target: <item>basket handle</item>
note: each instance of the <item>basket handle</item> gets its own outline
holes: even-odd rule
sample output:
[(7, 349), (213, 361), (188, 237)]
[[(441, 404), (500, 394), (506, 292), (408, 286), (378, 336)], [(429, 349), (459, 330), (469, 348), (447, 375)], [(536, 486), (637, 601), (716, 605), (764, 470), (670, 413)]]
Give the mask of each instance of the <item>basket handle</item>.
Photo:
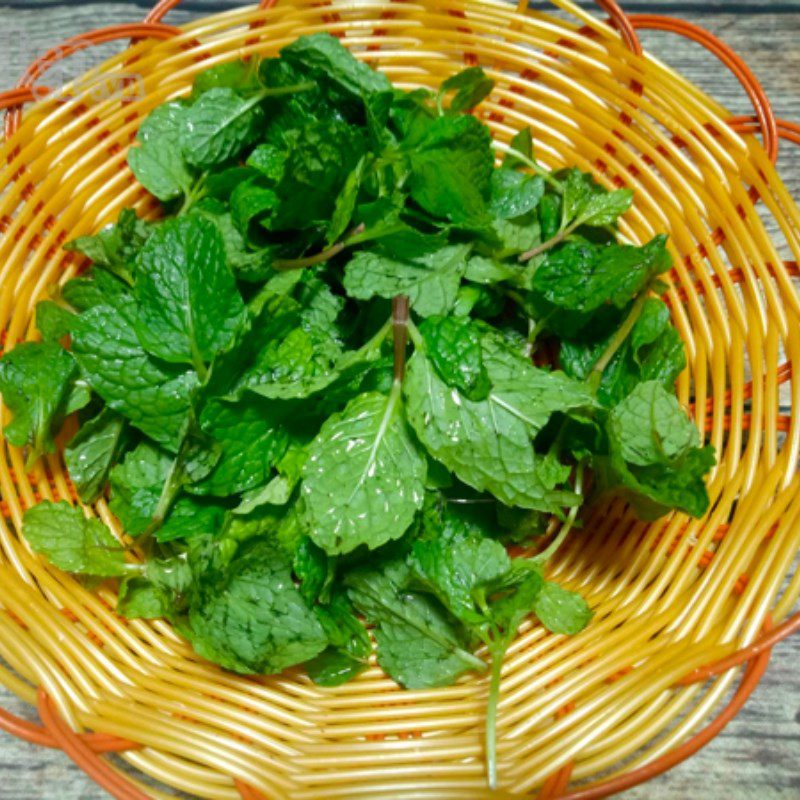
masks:
[(762, 135), (765, 150), (771, 162), (775, 165), (778, 155), (779, 145), (778, 124), (771, 104), (760, 82), (744, 61), (733, 49), (711, 33), (693, 23), (667, 16), (654, 14), (627, 14), (627, 20), (634, 30), (656, 30), (675, 33), (699, 44), (714, 55), (733, 73), (747, 93), (753, 105)]
[[(144, 20), (147, 23), (160, 23), (169, 11), (180, 5), (183, 0), (159, 0), (146, 16)], [(264, 9), (272, 8), (276, 4), (277, 0), (260, 0), (259, 4), (259, 8)]]
[(49, 93), (49, 89), (36, 86), (36, 81), (43, 75), (57, 62), (75, 53), (91, 46), (121, 39), (135, 38), (153, 38), (163, 40), (168, 39), (181, 32), (178, 28), (160, 23), (135, 23), (111, 26), (94, 30), (82, 35), (71, 37), (59, 45), (52, 48), (34, 61), (27, 69), (18, 83), (16, 88), (0, 94), (0, 109), (7, 109), (5, 124), (5, 135), (8, 139), (16, 130), (19, 124), (21, 106), (26, 102), (36, 99), (44, 93)]

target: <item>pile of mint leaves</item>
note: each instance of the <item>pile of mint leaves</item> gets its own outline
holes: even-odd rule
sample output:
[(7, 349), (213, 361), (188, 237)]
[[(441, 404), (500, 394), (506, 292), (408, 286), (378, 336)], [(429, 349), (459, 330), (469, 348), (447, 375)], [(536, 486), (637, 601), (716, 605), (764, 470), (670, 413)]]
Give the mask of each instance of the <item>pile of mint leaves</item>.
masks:
[(545, 579), (545, 564), (578, 521), (581, 505), (621, 493), (646, 520), (676, 509), (698, 517), (709, 505), (704, 477), (715, 460), (675, 397), (674, 381), (686, 364), (683, 346), (660, 296), (671, 261), (663, 235), (641, 246), (617, 243), (616, 221), (633, 201), (629, 189), (608, 191), (579, 169), (547, 170), (536, 161), (529, 129), (517, 134), (497, 167), (489, 129), (469, 112), (492, 91), (493, 82), (476, 66), (450, 77), (438, 91), (400, 91), (325, 33), (299, 38), (274, 58), (224, 63), (198, 75), (190, 95), (157, 107), (142, 124), (128, 161), (138, 181), (163, 204), (163, 218), (147, 222), (126, 208), (115, 225), (66, 245), (91, 260), (91, 269), (36, 306), (41, 341), (19, 344), (0, 360), (0, 391), (14, 418), (5, 428), (6, 440), (29, 451), (29, 463), (54, 450), (65, 417), (77, 411), (81, 426), (63, 451), (69, 474), (84, 504), (106, 497), (132, 543), (122, 545), (101, 521), (66, 502), (40, 502), (24, 514), (24, 534), (31, 547), (61, 569), (84, 576), (119, 579), (118, 613), (129, 618), (168, 618), (203, 657), (238, 673), (275, 673), (301, 663), (316, 684), (335, 687), (364, 671), (376, 642), (378, 664), (407, 688), (442, 687), (492, 662), (487, 745), (490, 780), (495, 781), (494, 727), (502, 659), (520, 624), (532, 613), (551, 632), (574, 635), (589, 623), (592, 611), (580, 596)]

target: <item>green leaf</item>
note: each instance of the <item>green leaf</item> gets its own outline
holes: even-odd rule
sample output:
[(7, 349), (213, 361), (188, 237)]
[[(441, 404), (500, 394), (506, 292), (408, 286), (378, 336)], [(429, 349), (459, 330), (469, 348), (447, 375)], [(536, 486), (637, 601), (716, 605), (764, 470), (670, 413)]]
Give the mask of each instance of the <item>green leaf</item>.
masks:
[(305, 665), (309, 677), (317, 685), (330, 688), (342, 685), (356, 677), (367, 668), (367, 664), (335, 648), (329, 647)]
[(454, 304), (462, 276), (466, 268), (466, 258), (470, 247), (466, 245), (452, 245), (414, 259), (399, 260), (371, 251), (364, 250), (356, 253), (346, 266), (343, 284), (350, 297), (364, 300), (377, 296), (388, 298), (401, 294), (408, 294), (413, 309), (422, 316), (447, 313)]
[[(511, 140), (509, 144), (510, 148), (523, 156), (530, 161), (534, 161), (534, 152), (532, 136), (529, 126), (517, 132)], [(528, 165), (517, 156), (511, 153), (507, 153), (504, 158), (503, 167), (506, 169), (526, 168)]]
[(479, 225), (485, 222), (494, 160), (490, 144), (491, 137), (487, 128), (472, 116), (450, 116), (436, 118), (427, 125), (421, 138), (404, 141), (411, 168), (409, 187), (413, 200), (434, 217), (450, 220), (456, 224)]
[(704, 476), (716, 464), (713, 447), (699, 447), (699, 434), (678, 404), (677, 399), (656, 382), (645, 382), (637, 386), (630, 395), (611, 412), (608, 425), (609, 440), (611, 453), (608, 459), (596, 459), (599, 491), (621, 489), (643, 519), (655, 519), (676, 508), (696, 517), (702, 516), (708, 508), (709, 499)]
[(117, 598), (116, 613), (128, 619), (152, 619), (169, 618), (174, 608), (174, 598), (170, 592), (142, 577), (131, 577), (121, 581)]
[(411, 566), (417, 579), (437, 595), (451, 613), (465, 624), (480, 626), (483, 622), (483, 615), (476, 607), (477, 592), (486, 589), (509, 572), (511, 563), (504, 546), (499, 542), (486, 537), (454, 506), (445, 504), (440, 508), (434, 525), (426, 525), (424, 535), (413, 543)]
[(519, 266), (478, 255), (474, 255), (468, 260), (464, 278), (477, 284), (489, 285), (506, 281), (513, 281), (521, 275), (522, 271)]
[(79, 496), (84, 503), (93, 503), (100, 496), (108, 480), (110, 471), (128, 442), (128, 423), (123, 417), (108, 407), (102, 410), (94, 417), (84, 423), (65, 449), (64, 456), (69, 475), (75, 486)]
[(277, 231), (313, 228), (327, 225), (333, 214), (337, 197), (343, 189), (346, 181), (365, 152), (366, 145), (363, 130), (336, 119), (320, 121), (310, 121), (301, 128), (287, 131), (284, 135), (287, 158), (283, 176), (274, 189), (280, 201), (276, 211), (265, 223), (270, 230)]
[(110, 471), (111, 500), (108, 507), (119, 519), (126, 533), (132, 536), (138, 536), (148, 529), (158, 506), (166, 482), (171, 472), (174, 461), (172, 456), (147, 442), (142, 442), (125, 456), (124, 460)]
[(304, 467), (302, 489), (312, 540), (329, 554), (348, 553), (363, 544), (372, 549), (401, 536), (411, 523), (416, 511), (421, 506), (424, 490), (425, 462), (407, 432), (398, 386), (387, 396), (376, 393), (366, 393), (351, 401), (344, 411), (329, 418), (309, 448), (309, 455)]
[(493, 170), (491, 178), (489, 209), (492, 214), (500, 219), (512, 219), (525, 215), (537, 208), (544, 194), (544, 179), (539, 175), (531, 176), (505, 167)]
[(182, 131), (186, 124), (189, 111), (182, 101), (173, 101), (161, 105), (154, 109), (142, 123), (137, 136), (138, 146), (131, 148), (128, 153), (128, 164), (139, 182), (152, 194), (162, 201), (170, 201), (190, 193), (194, 180), (194, 173), (184, 159), (180, 142)]
[(623, 245), (593, 245), (587, 242), (568, 242), (559, 248), (549, 252), (543, 262), (536, 270), (532, 287), (557, 307), (584, 312), (591, 311), (606, 303), (612, 303), (619, 308), (623, 307), (657, 275), (669, 269), (671, 265), (671, 258), (665, 246), (666, 236), (658, 236), (642, 247)]
[(431, 455), (443, 463), (461, 480), (479, 491), (488, 491), (507, 505), (556, 512), (563, 506), (575, 505), (580, 499), (571, 492), (560, 488), (570, 471), (554, 457), (537, 455), (531, 442), (555, 412), (593, 406), (595, 402), (587, 386), (559, 373), (536, 369), (522, 356), (487, 334), (482, 339), (483, 358), (493, 389), (481, 402), (471, 400), (441, 380), (429, 359), (418, 350), (409, 361), (405, 385), (408, 418), (419, 439)]
[(619, 444), (619, 453), (627, 463), (639, 466), (645, 466), (663, 461), (669, 461), (700, 445), (699, 431), (683, 410), (675, 396), (669, 393), (657, 382), (649, 381), (639, 385), (611, 411), (609, 422), (610, 434)]
[[(106, 269), (129, 284), (134, 265), (135, 256), (154, 230), (154, 226), (139, 218), (132, 208), (122, 208), (116, 223), (108, 225), (95, 235), (79, 237), (66, 243), (63, 248), (67, 251), (79, 252), (89, 258), (93, 263)], [(83, 279), (73, 279), (61, 291), (66, 292), (69, 284), (77, 284)], [(80, 310), (85, 310), (82, 306), (74, 304), (65, 294), (65, 299)]]
[(481, 343), (481, 328), (469, 319), (463, 318), (434, 316), (424, 320), (419, 329), (425, 343), (428, 356), (442, 379), (449, 385), (457, 389), (472, 401), (485, 400), (491, 389), (489, 377), (483, 362)]
[(183, 155), (188, 163), (204, 169), (226, 163), (239, 156), (247, 146), (253, 143), (265, 118), (258, 104), (264, 99), (260, 93), (248, 99), (244, 99), (229, 87), (211, 88), (202, 94), (195, 103), (186, 110), (180, 132), (180, 145)]
[(447, 614), (435, 598), (406, 590), (398, 583), (396, 571), (390, 569), (382, 572), (370, 570), (357, 570), (348, 575), (345, 580), (351, 600), (368, 621), (376, 625), (375, 636), (378, 647), (378, 663), (392, 678), (407, 689), (428, 688), (451, 685), (463, 672), (485, 669), (485, 664), (469, 652), (463, 631)]
[[(682, 340), (670, 323), (668, 308), (659, 298), (647, 299), (630, 335), (605, 369), (597, 393), (598, 399), (605, 407), (612, 407), (628, 396), (638, 383), (656, 379), (667, 391), (672, 391), (675, 381), (687, 364)], [(579, 338), (562, 340), (559, 358), (560, 363), (566, 374), (579, 379), (586, 378), (612, 338), (621, 321), (627, 315), (629, 308), (619, 311), (611, 306), (605, 306), (586, 317), (587, 321)]]
[(341, 344), (327, 332), (313, 327), (291, 327), (292, 323), (276, 319), (271, 328), (276, 331), (285, 324), (290, 328), (287, 332), (274, 337), (258, 356), (253, 367), (244, 374), (239, 384), (240, 389), (248, 390), (270, 399), (296, 399), (310, 396), (328, 387), (338, 376), (335, 366), (341, 354)]
[(200, 418), (201, 428), (218, 443), (221, 449), (221, 457), (210, 475), (190, 489), (193, 493), (223, 497), (259, 487), (267, 480), (273, 466), (286, 450), (289, 442), (289, 436), (282, 424), (287, 412), (276, 410), (272, 404), (262, 402), (259, 398), (250, 395), (238, 402), (233, 403), (221, 400), (213, 400), (205, 406)]
[(222, 506), (206, 499), (187, 496), (181, 496), (175, 502), (165, 521), (157, 530), (155, 534), (156, 540), (161, 543), (182, 539), (187, 539), (208, 534), (216, 537), (222, 532), (225, 522), (226, 509)]
[(232, 510), (234, 514), (247, 514), (256, 509), (266, 505), (282, 506), (288, 503), (293, 493), (296, 484), (284, 475), (277, 475), (264, 485), (243, 493), (241, 503)]
[(271, 143), (265, 143), (257, 146), (250, 154), (247, 159), (247, 166), (256, 170), (273, 185), (278, 183), (285, 173), (288, 154), (283, 148)]
[(187, 422), (192, 395), (198, 384), (197, 375), (192, 371), (154, 360), (142, 349), (131, 322), (135, 311), (130, 302), (121, 302), (115, 307), (97, 306), (82, 314), (73, 336), (72, 348), (82, 373), (93, 389), (110, 407), (130, 420), (134, 425), (167, 449), (176, 451)]
[(31, 462), (41, 454), (55, 452), (54, 436), (58, 433), (65, 416), (88, 402), (88, 394), (74, 395), (77, 370), (73, 358), (56, 342), (27, 342), (18, 345), (0, 358), (0, 390), (5, 406), (13, 413), (13, 420), (4, 426), (4, 434), (9, 443), (18, 447), (31, 446)]
[(184, 597), (190, 589), (193, 578), (191, 569), (186, 559), (180, 556), (164, 559), (151, 558), (144, 564), (144, 575), (127, 578), (120, 582), (116, 612), (127, 618), (140, 618), (149, 619), (166, 618), (174, 621), (177, 614), (182, 611), (185, 604)]
[(593, 613), (585, 600), (577, 593), (567, 590), (555, 583), (546, 580), (538, 593), (533, 609), (536, 615), (543, 625), (550, 631), (558, 634), (575, 635), (585, 628), (591, 620)]
[(252, 58), (248, 60), (239, 59), (218, 64), (197, 74), (194, 79), (193, 84), (192, 96), (195, 100), (211, 89), (228, 88), (244, 95), (251, 94), (258, 91), (261, 87), (258, 77), (258, 59)]
[(198, 597), (190, 606), (188, 632), (193, 646), (200, 655), (228, 669), (241, 673), (273, 674), (314, 657), (324, 649), (327, 643), (323, 628), (292, 583), (288, 560), (268, 542), (258, 542), (238, 555), (222, 574), (209, 576), (198, 588)]
[(331, 245), (339, 239), (346, 231), (352, 218), (356, 205), (366, 162), (364, 156), (350, 173), (337, 197), (326, 239), (327, 244)]
[(563, 180), (564, 190), (563, 210), (565, 221), (574, 221), (579, 224), (599, 227), (612, 224), (624, 213), (630, 208), (634, 193), (628, 189), (607, 191), (597, 184), (589, 173), (583, 173), (574, 168), (567, 171)]
[(306, 665), (309, 676), (317, 685), (331, 687), (340, 685), (355, 677), (367, 667), (372, 650), (372, 645), (366, 629), (363, 624), (356, 616), (352, 605), (343, 591), (336, 591), (328, 604), (315, 606), (315, 610), (330, 643), (329, 647)]
[(392, 89), (387, 78), (354, 58), (338, 39), (327, 33), (316, 33), (311, 35), (302, 36), (281, 50), (281, 57), (294, 66), (310, 70), (312, 74), (327, 82), (331, 82), (351, 96), (365, 98), (372, 94)]
[(273, 188), (264, 185), (263, 180), (259, 178), (252, 178), (237, 185), (230, 196), (231, 219), (235, 228), (246, 242), (252, 239), (251, 232), (252, 223), (259, 221), (273, 212), (278, 207), (278, 198)]
[(226, 265), (224, 243), (216, 226), (201, 217), (191, 216), (164, 222), (144, 246), (137, 261), (139, 275), (135, 288), (135, 296), (139, 305), (136, 332), (144, 347), (152, 354), (169, 362), (194, 364), (198, 369), (231, 344), (238, 328), (245, 322), (245, 308), (232, 276)]
[(80, 507), (72, 506), (66, 501), (56, 503), (46, 500), (25, 511), (23, 518), (23, 535), (35, 552), (45, 556), (51, 564), (67, 572), (103, 577), (124, 575), (126, 569), (123, 547), (100, 520), (86, 518)]
[(57, 342), (70, 333), (76, 317), (73, 313), (52, 301), (40, 301), (36, 306), (35, 314), (36, 320), (36, 326), (40, 332), (44, 341), (49, 342)]
[(335, 562), (307, 536), (301, 539), (293, 558), (293, 570), (300, 583), (299, 589), (306, 602), (311, 605), (318, 600), (325, 602), (329, 599), (330, 591), (335, 574)]
[(440, 98), (450, 92), (456, 92), (449, 104), (449, 110), (455, 113), (469, 111), (480, 103), (484, 98), (490, 94), (494, 87), (494, 81), (487, 76), (481, 67), (475, 66), (467, 68), (445, 80), (441, 85), (439, 93)]
[(71, 279), (61, 289), (61, 296), (66, 303), (78, 312), (82, 312), (90, 308), (107, 302), (107, 298), (95, 279), (80, 277)]
[(273, 274), (271, 266), (275, 252), (270, 248), (251, 249), (233, 220), (232, 214), (227, 211), (224, 204), (209, 197), (193, 207), (189, 215), (202, 216), (216, 226), (222, 238), (224, 247), (226, 264), (239, 280), (258, 283)]

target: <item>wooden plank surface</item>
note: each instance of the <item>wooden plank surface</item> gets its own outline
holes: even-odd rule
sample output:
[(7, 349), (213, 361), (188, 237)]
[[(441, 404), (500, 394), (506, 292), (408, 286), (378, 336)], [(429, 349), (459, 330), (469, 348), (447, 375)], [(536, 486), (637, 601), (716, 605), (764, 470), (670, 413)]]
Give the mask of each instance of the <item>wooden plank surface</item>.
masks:
[[(624, 794), (625, 800), (799, 800), (800, 790), (800, 636), (778, 647), (766, 676), (743, 712), (705, 750), (664, 776)], [(675, 13), (712, 31), (741, 54), (761, 80), (780, 117), (800, 121), (800, 0), (773, 3), (766, 0), (700, 2), (696, 0), (648, 0), (624, 3), (629, 11)], [(32, 58), (67, 37), (94, 27), (141, 18), (151, 3), (138, 0), (123, 2), (90, 0), (72, 4), (59, 0), (13, 0), (0, 4), (0, 90), (10, 87)], [(0, 799), (5, 800), (97, 800), (108, 797), (59, 752), (45, 751), (0, 734)], [(643, 34), (645, 45), (711, 93), (735, 113), (749, 113), (748, 101), (735, 79), (698, 47), (666, 34)], [(235, 0), (189, 0), (167, 20), (178, 24), (201, 13), (241, 5)], [(800, 148), (781, 156), (780, 168), (795, 197), (800, 197)], [(0, 706), (24, 716), (31, 712), (14, 697), (0, 690)]]

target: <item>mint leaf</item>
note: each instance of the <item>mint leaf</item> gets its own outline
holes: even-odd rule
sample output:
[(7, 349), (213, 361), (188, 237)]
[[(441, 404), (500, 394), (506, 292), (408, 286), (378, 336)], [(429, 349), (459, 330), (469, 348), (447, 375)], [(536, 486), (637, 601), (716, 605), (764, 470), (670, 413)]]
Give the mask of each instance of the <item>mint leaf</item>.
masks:
[(0, 390), (5, 405), (13, 414), (13, 420), (4, 426), (4, 434), (9, 443), (18, 447), (31, 446), (30, 461), (34, 460), (42, 454), (55, 452), (54, 437), (60, 428), (65, 416), (88, 402), (89, 398), (85, 390), (75, 395), (77, 371), (73, 358), (57, 343), (53, 342), (21, 343), (0, 358)]
[(192, 96), (195, 100), (211, 89), (228, 88), (240, 94), (251, 94), (257, 92), (261, 87), (258, 77), (258, 59), (251, 58), (247, 60), (239, 59), (218, 64), (196, 75), (193, 82)]
[(221, 235), (224, 247), (226, 264), (239, 280), (251, 282), (259, 282), (270, 276), (273, 272), (271, 266), (274, 256), (272, 248), (251, 248), (234, 222), (232, 214), (226, 210), (225, 205), (211, 198), (207, 198), (194, 206), (189, 214), (201, 216), (214, 224)]
[(356, 253), (346, 266), (343, 284), (348, 294), (352, 297), (365, 300), (375, 296), (390, 298), (399, 294), (408, 294), (413, 309), (422, 316), (447, 313), (453, 306), (464, 271), (469, 247), (464, 245), (453, 245), (412, 259), (400, 260), (367, 250)]
[(363, 544), (372, 549), (401, 536), (409, 526), (424, 496), (425, 461), (418, 452), (407, 431), (398, 386), (387, 396), (376, 393), (366, 393), (351, 401), (342, 413), (330, 416), (309, 448), (309, 455), (303, 470), (302, 494), (313, 541), (329, 554), (348, 553)]
[(450, 506), (444, 501), (432, 523), (426, 524), (424, 535), (413, 544), (411, 565), (417, 579), (439, 597), (449, 611), (465, 624), (480, 626), (483, 622), (482, 616), (476, 609), (477, 591), (485, 592), (494, 583), (506, 575), (511, 567), (511, 562), (502, 543), (482, 536), (458, 511), (455, 506)]
[(373, 645), (363, 624), (356, 616), (353, 608), (345, 593), (340, 591), (335, 593), (328, 604), (315, 606), (315, 611), (325, 631), (330, 643), (327, 649), (306, 664), (309, 676), (317, 685), (329, 687), (338, 686), (354, 678), (367, 668)]
[(185, 112), (180, 131), (180, 148), (187, 162), (193, 166), (205, 169), (225, 163), (239, 156), (246, 147), (254, 142), (264, 118), (259, 105), (263, 98), (260, 94), (245, 100), (229, 87), (211, 88), (202, 94)]
[(669, 461), (700, 445), (699, 431), (681, 407), (676, 397), (665, 390), (659, 383), (650, 381), (639, 385), (611, 411), (609, 422), (610, 434), (619, 445), (619, 453), (629, 465), (645, 466), (662, 461)]
[(665, 247), (666, 237), (658, 236), (642, 247), (623, 245), (593, 245), (586, 242), (569, 242), (549, 253), (534, 274), (533, 288), (558, 307), (583, 312), (591, 311), (609, 302), (621, 308), (646, 286), (652, 278), (670, 268), (671, 258)]
[(143, 442), (126, 455), (122, 463), (112, 469), (110, 475), (111, 497), (109, 508), (119, 519), (126, 532), (132, 536), (138, 536), (147, 530), (156, 512), (166, 482), (170, 474), (174, 460), (172, 456), (147, 442)]
[(467, 650), (466, 638), (457, 623), (450, 619), (439, 603), (433, 598), (404, 589), (399, 579), (405, 571), (388, 569), (382, 572), (367, 570), (356, 570), (345, 578), (349, 596), (358, 610), (375, 626), (375, 637), (378, 647), (378, 663), (392, 678), (406, 688), (427, 688), (450, 685), (464, 672), (485, 669), (485, 664)]
[(366, 159), (362, 158), (348, 176), (342, 188), (337, 196), (326, 239), (328, 245), (333, 244), (344, 234), (352, 218), (356, 205), (362, 178), (365, 170)]
[(66, 466), (80, 498), (85, 503), (93, 503), (101, 494), (108, 480), (110, 471), (128, 442), (128, 423), (123, 417), (107, 407), (85, 422), (66, 448), (64, 454)]
[(128, 163), (138, 181), (161, 201), (170, 201), (190, 193), (194, 180), (194, 173), (183, 157), (180, 142), (181, 133), (186, 124), (188, 109), (182, 101), (174, 101), (160, 105), (154, 109), (142, 123), (137, 136), (138, 146), (131, 148), (128, 153)]
[(217, 400), (211, 401), (203, 410), (200, 419), (201, 428), (218, 443), (221, 449), (220, 459), (208, 477), (191, 487), (192, 493), (224, 497), (259, 487), (266, 481), (274, 464), (284, 454), (290, 438), (282, 425), (284, 414), (271, 405), (263, 403), (256, 397), (250, 396), (236, 403)]
[(500, 219), (511, 219), (520, 217), (536, 209), (544, 194), (544, 179), (540, 176), (531, 176), (505, 167), (493, 170), (491, 177), (489, 209), (492, 214)]
[(685, 415), (675, 398), (656, 382), (647, 382), (638, 385), (627, 399), (611, 411), (608, 426), (610, 457), (606, 460), (598, 459), (597, 472), (599, 489), (603, 491), (618, 489), (632, 502), (639, 516), (645, 519), (656, 519), (675, 507), (695, 517), (702, 516), (708, 508), (709, 500), (704, 478), (716, 462), (713, 447), (699, 447), (700, 435)]
[(157, 530), (155, 534), (156, 540), (161, 543), (174, 541), (180, 539), (187, 539), (204, 535), (218, 536), (225, 526), (226, 509), (217, 503), (205, 499), (188, 496), (181, 496), (175, 502), (165, 521)]
[(255, 177), (238, 184), (230, 195), (231, 220), (243, 241), (249, 242), (253, 238), (251, 229), (255, 223), (272, 213), (277, 207), (279, 203), (278, 198), (273, 188), (264, 185), (263, 180)]
[(70, 333), (75, 317), (73, 313), (52, 301), (40, 301), (36, 306), (35, 314), (36, 326), (40, 332), (44, 341), (51, 342), (57, 342)]
[(493, 160), (488, 129), (472, 116), (449, 116), (435, 119), (426, 126), (423, 135), (405, 141), (403, 145), (407, 150), (410, 166), (409, 188), (413, 199), (426, 211), (435, 217), (466, 225), (482, 224), (486, 218), (486, 208), (489, 197)]
[(434, 316), (425, 320), (419, 328), (426, 346), (426, 350), (439, 375), (449, 386), (453, 386), (471, 400), (480, 401), (487, 397), (491, 389), (489, 377), (483, 362), (481, 343), (481, 329), (470, 320), (461, 318)]
[(228, 669), (245, 674), (272, 674), (314, 657), (324, 649), (327, 643), (323, 628), (292, 583), (289, 565), (282, 553), (266, 542), (259, 542), (239, 553), (221, 575), (209, 575), (198, 587), (198, 595), (190, 605), (188, 634), (198, 654)]
[(578, 594), (565, 589), (554, 582), (545, 581), (537, 595), (533, 608), (536, 615), (545, 627), (553, 633), (571, 635), (577, 634), (587, 626), (593, 615), (592, 611), (584, 599)]
[(563, 182), (564, 186), (563, 209), (565, 223), (571, 221), (581, 225), (600, 226), (613, 224), (621, 214), (625, 213), (630, 208), (634, 193), (628, 189), (608, 191), (595, 182), (591, 175), (574, 169), (567, 170)]
[(490, 94), (494, 87), (494, 81), (490, 79), (480, 67), (475, 66), (467, 68), (445, 80), (441, 85), (439, 93), (440, 99), (445, 95), (451, 92), (456, 92), (449, 104), (449, 111), (454, 112), (461, 112), (470, 110), (479, 104), (484, 98)]
[(466, 279), (475, 283), (489, 285), (505, 281), (513, 281), (521, 276), (522, 271), (518, 266), (482, 256), (474, 255), (468, 259), (465, 275)]
[(109, 306), (97, 306), (81, 315), (73, 336), (73, 352), (84, 377), (110, 408), (128, 418), (132, 424), (166, 448), (176, 451), (187, 422), (192, 395), (198, 384), (197, 375), (193, 372), (152, 359), (143, 349), (133, 328), (132, 319), (135, 311), (129, 300), (113, 308)]
[(144, 347), (152, 354), (169, 362), (193, 364), (202, 373), (204, 364), (231, 344), (238, 328), (243, 324), (245, 316), (244, 304), (225, 261), (224, 243), (216, 226), (201, 217), (192, 216), (164, 222), (142, 248), (137, 262), (139, 275), (134, 292), (139, 305), (136, 332)]
[(332, 83), (351, 96), (365, 98), (372, 94), (391, 89), (391, 84), (385, 76), (355, 59), (337, 38), (327, 33), (316, 33), (311, 35), (303, 36), (281, 50), (281, 57), (291, 65), (308, 70), (318, 78)]
[(527, 127), (517, 132), (511, 140), (509, 146), (515, 153), (508, 152), (505, 156), (503, 162), (503, 167), (507, 169), (514, 169), (529, 166), (514, 153), (520, 154), (529, 161), (534, 161), (534, 151), (531, 130)]
[(272, 231), (326, 227), (334, 212), (337, 197), (342, 190), (348, 177), (356, 167), (364, 153), (366, 145), (363, 130), (338, 119), (309, 121), (301, 127), (286, 131), (283, 138), (287, 155), (284, 172), (275, 189), (280, 201), (275, 211), (264, 224)]
[(486, 399), (474, 402), (441, 380), (429, 358), (417, 350), (409, 362), (405, 385), (408, 418), (419, 439), (433, 457), (439, 460), (461, 480), (479, 491), (488, 491), (505, 504), (557, 513), (562, 506), (575, 505), (579, 499), (572, 492), (558, 488), (566, 480), (569, 470), (553, 457), (536, 454), (531, 441), (555, 412), (592, 406), (594, 401), (587, 386), (571, 380), (562, 374), (536, 369), (525, 359), (491, 337), (482, 338), (483, 357), (492, 387)]
[[(65, 244), (64, 249), (68, 251), (80, 252), (91, 260), (94, 264), (107, 270), (129, 286), (132, 282), (135, 258), (138, 251), (150, 235), (153, 229), (149, 224), (138, 218), (134, 209), (122, 209), (116, 223), (105, 227), (97, 235), (79, 237)], [(73, 302), (69, 295), (70, 288), (80, 285), (81, 279), (73, 279), (63, 289), (64, 299), (80, 311), (88, 307), (84, 304)], [(96, 284), (97, 289), (103, 288)]]
[(300, 541), (293, 558), (293, 570), (300, 583), (299, 589), (306, 602), (312, 604), (319, 599), (326, 603), (330, 598), (330, 589), (334, 578), (335, 568), (335, 561), (331, 558), (308, 537), (304, 537)]
[(23, 535), (34, 551), (44, 556), (55, 566), (67, 572), (102, 577), (120, 576), (126, 572), (124, 549), (100, 520), (86, 518), (80, 507), (72, 506), (66, 501), (56, 503), (45, 500), (25, 511), (23, 518)]
[[(315, 327), (303, 327), (296, 318), (298, 325), (282, 335), (276, 335), (259, 354), (253, 367), (246, 372), (239, 383), (239, 390), (246, 389), (269, 399), (296, 399), (310, 396), (328, 387), (338, 376), (336, 364), (341, 354), (341, 345), (326, 332)], [(289, 327), (293, 322), (276, 320), (274, 330), (286, 322)]]

